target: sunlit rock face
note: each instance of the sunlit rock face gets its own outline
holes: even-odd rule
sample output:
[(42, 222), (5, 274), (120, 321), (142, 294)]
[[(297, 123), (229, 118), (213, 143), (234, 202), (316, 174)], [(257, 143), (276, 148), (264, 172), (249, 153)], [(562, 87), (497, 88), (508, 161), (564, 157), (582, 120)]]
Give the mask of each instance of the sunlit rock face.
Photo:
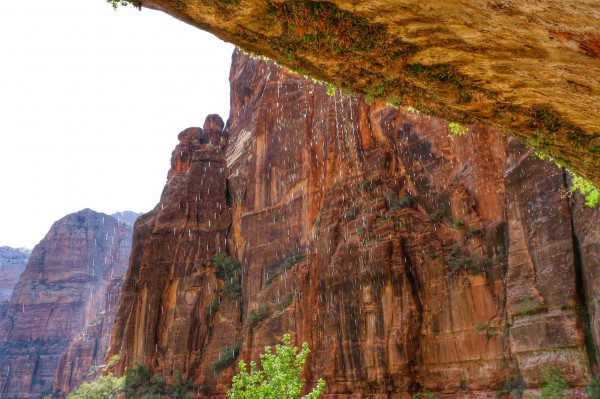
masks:
[(0, 248), (0, 316), (7, 308), (7, 303), (3, 303), (10, 299), (13, 289), (17, 282), (19, 277), (23, 271), (31, 253), (31, 251), (23, 248), (13, 248), (4, 246)]
[(71, 341), (84, 327), (94, 324), (97, 316), (105, 306), (105, 298), (110, 281), (126, 271), (131, 245), (131, 227), (120, 223), (112, 217), (87, 209), (67, 216), (54, 223), (47, 235), (33, 250), (29, 261), (12, 294), (6, 315), (0, 322), (0, 397), (18, 399), (39, 398), (51, 392), (61, 354), (68, 349)]
[[(210, 396), (223, 397), (236, 368), (224, 358), (256, 359), (266, 345), (276, 344), (287, 331), (313, 350), (306, 369), (306, 380), (327, 379), (327, 398), (404, 398), (424, 389), (464, 398), (466, 389), (475, 397), (489, 396), (520, 373), (530, 387), (540, 386), (542, 365), (555, 365), (573, 387), (585, 385), (594, 367), (593, 353), (598, 344), (598, 233), (593, 224), (600, 212), (582, 207), (580, 198), (565, 197), (567, 176), (551, 164), (540, 160), (521, 144), (490, 128), (473, 127), (463, 136), (452, 135), (446, 121), (336, 93), (329, 97), (324, 87), (264, 61), (235, 53), (231, 73), (231, 113), (226, 129), (227, 145), (200, 143), (203, 129), (184, 130), (172, 157), (169, 179), (157, 208), (140, 218), (134, 234), (134, 249), (115, 325), (110, 354), (121, 354), (117, 372), (137, 361), (170, 378), (177, 369), (196, 380)], [(215, 253), (227, 251), (242, 264), (239, 273), (225, 278), (210, 260)], [(240, 295), (232, 295), (227, 286), (240, 282)]]
[(405, 106), (409, 106), (450, 121), (503, 127), (508, 132), (559, 160), (600, 186), (600, 109), (597, 102), (600, 90), (600, 4), (596, 1), (538, 0), (534, 2), (507, 0), (476, 0), (465, 2), (453, 0), (371, 0), (367, 1), (327, 0), (243, 0), (142, 0), (139, 4), (167, 13), (249, 51), (266, 56), (294, 70), (323, 80), (342, 88)]

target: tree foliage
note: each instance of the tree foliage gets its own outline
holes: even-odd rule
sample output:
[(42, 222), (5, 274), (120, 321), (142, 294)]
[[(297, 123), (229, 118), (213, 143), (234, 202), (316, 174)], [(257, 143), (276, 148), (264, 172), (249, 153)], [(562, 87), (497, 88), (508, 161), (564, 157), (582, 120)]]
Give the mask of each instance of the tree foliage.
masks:
[(261, 369), (255, 362), (251, 362), (249, 371), (245, 362), (241, 361), (239, 365), (240, 371), (233, 379), (232, 387), (227, 392), (228, 399), (316, 399), (322, 395), (326, 382), (320, 378), (315, 388), (305, 396), (301, 397), (301, 392), (305, 384), (305, 380), (301, 378), (302, 369), (310, 352), (307, 344), (303, 342), (302, 349), (298, 354), (298, 348), (291, 346), (291, 336), (287, 333), (283, 338), (282, 344), (276, 345), (274, 354), (271, 347), (265, 347), (265, 354), (260, 355)]
[(75, 391), (67, 396), (67, 399), (115, 399), (122, 388), (124, 383), (124, 377), (118, 378), (110, 374), (106, 376), (100, 376), (93, 381), (84, 383)]

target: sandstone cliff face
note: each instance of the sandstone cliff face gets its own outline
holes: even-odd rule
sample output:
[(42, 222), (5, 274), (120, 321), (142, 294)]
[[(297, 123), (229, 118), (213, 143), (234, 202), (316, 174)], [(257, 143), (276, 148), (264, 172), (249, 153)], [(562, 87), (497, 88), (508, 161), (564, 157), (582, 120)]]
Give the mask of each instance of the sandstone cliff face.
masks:
[(135, 3), (165, 12), (247, 50), (266, 56), (290, 68), (350, 90), (400, 105), (409, 106), (455, 122), (502, 126), (531, 145), (552, 155), (600, 186), (600, 110), (597, 99), (600, 93), (600, 6), (596, 1), (565, 2), (558, 0), (540, 0), (533, 2), (506, 0), (430, 0), (425, 3), (419, 0), (321, 1), (287, 0), (214, 0), (130, 0)]
[(106, 367), (105, 358), (108, 350), (118, 304), (123, 284), (124, 275), (110, 280), (106, 286), (104, 300), (98, 314), (76, 335), (72, 338), (67, 351), (62, 353), (56, 366), (56, 375), (52, 389), (55, 398), (62, 398), (77, 388), (84, 382), (94, 380)]
[(131, 228), (118, 222), (112, 217), (88, 209), (69, 215), (54, 223), (47, 235), (33, 250), (27, 266), (13, 292), (6, 315), (0, 322), (0, 390), (2, 398), (39, 398), (51, 391), (61, 354), (68, 349), (71, 341), (86, 325), (93, 324), (93, 319), (104, 306), (104, 300), (110, 279), (126, 272), (131, 244)]
[[(21, 248), (20, 249), (3, 246), (5, 247), (0, 247), (0, 302), (4, 302), (9, 300), (12, 293), (13, 289), (17, 282), (19, 277), (23, 271), (32, 251)], [(7, 304), (5, 304), (1, 307), (6, 310)], [(2, 310), (0, 308), (0, 315), (2, 314)]]
[[(134, 249), (114, 329), (111, 354), (121, 353), (117, 371), (137, 361), (168, 377), (177, 369), (198, 381), (210, 395), (224, 395), (235, 370), (226, 359), (256, 358), (265, 346), (277, 342), (285, 332), (292, 332), (298, 342), (308, 341), (313, 353), (306, 371), (307, 380), (327, 379), (327, 398), (405, 398), (424, 388), (457, 396), (489, 396), (520, 373), (531, 388), (541, 384), (541, 365), (554, 364), (572, 386), (585, 386), (595, 364), (599, 333), (598, 306), (598, 211), (584, 208), (579, 199), (564, 196), (567, 177), (553, 165), (536, 158), (529, 149), (491, 129), (472, 126), (466, 136), (451, 135), (447, 121), (342, 95), (327, 96), (325, 88), (265, 62), (235, 53), (231, 74), (231, 110), (225, 154), (221, 145), (202, 143), (205, 132), (197, 127), (181, 132), (163, 197), (155, 210), (141, 218), (134, 235)], [(242, 264), (239, 274), (222, 275), (210, 259), (215, 253), (227, 251)], [(231, 287), (240, 284), (239, 296)]]

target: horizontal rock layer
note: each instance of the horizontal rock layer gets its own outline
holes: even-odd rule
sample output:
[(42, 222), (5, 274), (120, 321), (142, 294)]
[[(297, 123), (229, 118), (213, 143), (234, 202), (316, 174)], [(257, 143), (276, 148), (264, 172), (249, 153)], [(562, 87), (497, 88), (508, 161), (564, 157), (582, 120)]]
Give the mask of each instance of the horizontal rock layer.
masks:
[[(446, 121), (336, 93), (328, 97), (325, 88), (269, 63), (235, 53), (231, 73), (231, 115), (223, 139), (208, 140), (206, 129), (190, 128), (180, 134), (164, 193), (155, 210), (141, 217), (134, 234), (134, 248), (115, 325), (110, 355), (120, 353), (117, 373), (137, 361), (170, 379), (176, 369), (197, 381), (212, 395), (225, 395), (238, 359), (256, 359), (266, 345), (276, 344), (287, 331), (299, 342), (307, 341), (313, 351), (305, 371), (311, 384), (321, 377), (327, 380), (326, 398), (405, 398), (423, 389), (458, 395), (469, 389), (475, 397), (488, 396), (521, 374), (529, 387), (540, 386), (542, 365), (555, 365), (571, 386), (584, 386), (596, 368), (598, 341), (598, 234), (594, 223), (600, 212), (583, 207), (581, 198), (566, 196), (567, 175), (552, 164), (536, 158), (528, 148), (493, 129), (472, 126), (466, 135), (452, 135)], [(223, 272), (224, 260), (213, 256), (226, 251), (241, 263), (238, 271)]]

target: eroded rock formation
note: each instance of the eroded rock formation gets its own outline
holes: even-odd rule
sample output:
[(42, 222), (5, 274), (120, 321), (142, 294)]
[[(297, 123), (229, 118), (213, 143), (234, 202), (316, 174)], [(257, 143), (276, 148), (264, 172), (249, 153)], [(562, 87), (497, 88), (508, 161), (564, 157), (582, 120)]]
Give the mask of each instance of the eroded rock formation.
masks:
[[(488, 397), (521, 374), (529, 387), (541, 385), (541, 366), (554, 365), (572, 386), (584, 386), (596, 368), (600, 322), (598, 309), (600, 245), (597, 226), (599, 211), (585, 208), (580, 198), (566, 196), (567, 175), (552, 164), (540, 160), (520, 143), (491, 128), (471, 127), (466, 135), (451, 135), (447, 121), (343, 95), (328, 96), (324, 87), (265, 62), (235, 53), (231, 73), (231, 112), (225, 135), (221, 122), (209, 141), (206, 127), (185, 129), (173, 154), (165, 192), (155, 210), (141, 217), (135, 232), (133, 253), (116, 321), (110, 355), (121, 354), (116, 372), (137, 361), (170, 378), (177, 369), (200, 383), (211, 396), (224, 395), (234, 371), (233, 360), (256, 358), (265, 346), (279, 341), (284, 333), (291, 331), (298, 342), (307, 341), (313, 351), (305, 375), (310, 382), (322, 377), (327, 380), (327, 398), (405, 398), (423, 389), (464, 397), (467, 389), (475, 397)], [(213, 256), (226, 251), (240, 262), (240, 269), (223, 267), (223, 260)]]
[[(126, 272), (131, 245), (131, 227), (120, 223), (110, 216), (87, 209), (67, 216), (54, 223), (46, 236), (33, 250), (29, 261), (12, 294), (6, 315), (0, 322), (0, 396), (4, 399), (37, 399), (51, 392), (62, 353), (68, 350), (71, 341), (86, 325), (88, 331), (96, 329), (96, 317), (105, 307), (105, 298), (113, 290), (110, 280)], [(106, 347), (107, 343), (100, 343), (98, 347)]]
[(571, 167), (600, 187), (600, 109), (598, 103), (600, 91), (600, 5), (596, 2), (565, 2), (557, 0), (522, 2), (510, 0), (479, 0), (464, 2), (449, 0), (419, 1), (373, 0), (369, 1), (245, 0), (130, 0), (146, 7), (163, 11), (245, 49), (266, 56), (295, 70), (357, 92), (383, 99), (394, 104), (413, 107), (429, 114), (456, 122), (501, 126), (509, 129), (513, 134)]

